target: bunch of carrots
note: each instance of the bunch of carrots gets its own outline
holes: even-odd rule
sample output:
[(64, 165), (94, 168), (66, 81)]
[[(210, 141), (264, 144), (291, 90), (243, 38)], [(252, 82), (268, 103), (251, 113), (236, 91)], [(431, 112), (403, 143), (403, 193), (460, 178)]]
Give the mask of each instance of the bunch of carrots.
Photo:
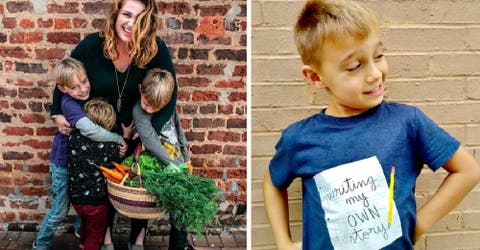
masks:
[[(111, 181), (115, 183), (120, 183), (127, 173), (131, 176), (128, 177), (132, 178), (136, 175), (132, 173), (131, 174), (131, 167), (119, 163), (113, 162), (112, 163), (115, 168), (113, 169), (108, 168), (103, 166), (99, 166), (99, 168), (104, 176), (106, 178)], [(137, 163), (142, 150), (142, 145), (140, 142), (136, 147), (134, 151), (133, 158), (134, 156), (134, 162)]]
[(116, 168), (110, 168), (100, 165), (99, 168), (104, 176), (106, 178), (111, 181), (115, 183), (120, 183), (126, 174), (129, 174), (132, 178), (135, 174), (129, 172), (131, 168), (129, 166), (114, 162), (112, 162), (112, 165)]

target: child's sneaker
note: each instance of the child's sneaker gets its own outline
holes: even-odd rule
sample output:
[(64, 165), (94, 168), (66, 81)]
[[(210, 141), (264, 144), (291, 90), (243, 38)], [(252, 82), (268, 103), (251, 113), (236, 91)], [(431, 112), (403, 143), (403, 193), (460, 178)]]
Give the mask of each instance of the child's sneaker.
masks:
[(46, 250), (49, 248), (44, 246), (39, 245), (38, 246), (36, 241), (35, 240), (32, 244), (32, 250)]

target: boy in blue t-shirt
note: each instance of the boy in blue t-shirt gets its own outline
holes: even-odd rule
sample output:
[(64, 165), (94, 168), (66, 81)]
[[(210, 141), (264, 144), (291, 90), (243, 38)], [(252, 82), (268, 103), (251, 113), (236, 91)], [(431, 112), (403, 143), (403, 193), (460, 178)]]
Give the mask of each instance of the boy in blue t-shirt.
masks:
[[(400, 249), (412, 249), (416, 240), (457, 205), (480, 180), (480, 169), (474, 159), (460, 143), (438, 126), (415, 107), (383, 101), (388, 67), (383, 51), (377, 19), (370, 11), (355, 2), (345, 1), (311, 0), (305, 6), (295, 26), (295, 41), (303, 62), (302, 73), (309, 83), (326, 91), (329, 97), (328, 107), (320, 113), (293, 124), (284, 130), (276, 148), (276, 152), (265, 175), (264, 188), (265, 207), (272, 226), (274, 236), (279, 249)], [(442, 167), (449, 173), (431, 199), (417, 211), (414, 194), (416, 180), (425, 163), (434, 171)], [(290, 235), (289, 225), (287, 188), (296, 177), (302, 178), (303, 235), (302, 242), (293, 242)]]

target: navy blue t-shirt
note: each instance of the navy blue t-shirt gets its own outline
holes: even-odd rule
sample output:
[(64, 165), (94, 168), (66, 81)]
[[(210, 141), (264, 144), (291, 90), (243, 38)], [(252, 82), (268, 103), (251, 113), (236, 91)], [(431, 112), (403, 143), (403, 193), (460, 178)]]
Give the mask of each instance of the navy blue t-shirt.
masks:
[[(269, 166), (272, 182), (277, 188), (286, 189), (296, 177), (302, 178), (303, 206), (303, 249), (413, 249), (412, 245), (416, 221), (415, 182), (424, 164), (435, 170), (441, 167), (449, 160), (461, 144), (422, 113), (418, 108), (401, 104), (382, 102), (381, 104), (359, 115), (348, 117), (333, 117), (320, 113), (293, 124), (284, 130), (280, 139), (276, 146), (276, 152)], [(391, 181), (392, 166), (395, 166), (393, 194), (394, 206), (389, 206), (389, 185)], [(387, 220), (392, 209), (393, 219)]]

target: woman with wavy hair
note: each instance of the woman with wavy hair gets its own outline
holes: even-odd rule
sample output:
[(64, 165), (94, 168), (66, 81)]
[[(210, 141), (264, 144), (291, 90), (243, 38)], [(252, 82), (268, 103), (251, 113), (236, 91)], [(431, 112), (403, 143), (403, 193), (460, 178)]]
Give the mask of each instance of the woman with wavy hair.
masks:
[[(114, 106), (117, 113), (116, 125), (113, 132), (122, 133), (122, 127), (132, 127), (132, 109), (134, 105), (140, 98), (139, 85), (150, 68), (161, 68), (170, 72), (176, 80), (174, 68), (167, 46), (157, 35), (160, 28), (157, 6), (155, 0), (115, 0), (109, 13), (103, 30), (89, 35), (82, 40), (72, 51), (71, 56), (84, 63), (91, 85), (90, 98), (100, 97), (105, 99)], [(129, 241), (129, 249), (143, 249), (143, 243), (148, 220), (131, 219), (131, 229)], [(60, 104), (61, 92), (55, 87), (52, 106), (50, 113), (62, 134), (69, 134), (71, 130), (70, 125), (61, 114)], [(174, 91), (170, 102), (152, 117), (153, 128), (162, 128), (165, 123), (172, 115), (175, 109), (177, 96), (177, 85), (175, 81)], [(183, 249), (189, 246), (186, 239), (187, 233), (172, 226), (170, 237), (169, 249)], [(113, 249), (110, 231), (113, 224), (113, 213), (111, 213), (102, 249)], [(131, 143), (129, 150), (134, 148)]]

